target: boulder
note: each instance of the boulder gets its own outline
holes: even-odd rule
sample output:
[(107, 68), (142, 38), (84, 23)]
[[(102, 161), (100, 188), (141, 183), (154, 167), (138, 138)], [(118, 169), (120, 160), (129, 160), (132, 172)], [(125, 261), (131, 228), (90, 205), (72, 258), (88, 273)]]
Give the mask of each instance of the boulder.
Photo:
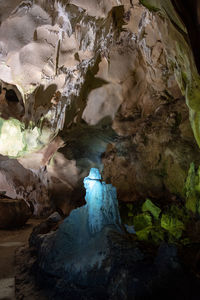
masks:
[[(14, 199), (22, 199), (34, 207), (34, 215), (48, 215), (50, 207), (50, 203), (47, 188), (45, 170), (41, 167), (37, 169), (31, 168), (27, 165), (23, 166), (23, 162), (21, 163), (16, 159), (11, 159), (6, 156), (0, 155), (0, 194), (5, 193), (6, 197)], [(31, 159), (34, 161), (35, 167), (37, 164), (37, 160), (35, 156)]]
[(25, 224), (32, 214), (32, 213), (31, 209), (23, 199), (17, 199), (2, 198), (4, 199), (0, 199), (0, 228), (3, 229), (14, 228), (22, 226)]
[[(191, 291), (188, 282), (192, 282), (192, 297), (198, 294), (198, 284), (192, 275), (184, 271), (180, 263), (176, 246), (164, 244), (163, 242), (153, 255), (147, 252), (145, 246), (141, 247), (138, 242), (119, 231), (115, 225), (105, 225), (101, 231), (93, 233), (89, 232), (88, 219), (88, 209), (86, 205), (71, 212), (70, 216), (66, 218), (57, 231), (52, 231), (46, 234), (39, 234), (33, 242), (35, 243), (29, 250), (25, 249), (25, 255), (27, 263), (33, 261), (33, 265), (23, 267), (22, 261), (18, 266), (18, 280), (17, 285), (18, 293), (23, 294), (26, 289), (34, 293), (38, 291), (48, 299), (62, 300), (64, 299), (101, 300), (108, 299), (113, 300), (128, 299), (152, 299), (161, 298), (166, 300), (174, 295), (174, 299), (181, 299)], [(25, 275), (20, 269), (25, 268)], [(31, 296), (29, 291), (26, 299)], [(30, 279), (27, 282), (27, 275)]]
[(57, 229), (58, 229), (58, 225), (62, 222), (62, 217), (57, 211), (53, 213), (48, 217), (48, 218), (39, 224), (35, 227), (34, 228), (30, 236), (29, 241), (29, 245), (32, 246), (36, 245), (38, 240), (38, 236), (49, 233), (49, 232), (54, 231)]

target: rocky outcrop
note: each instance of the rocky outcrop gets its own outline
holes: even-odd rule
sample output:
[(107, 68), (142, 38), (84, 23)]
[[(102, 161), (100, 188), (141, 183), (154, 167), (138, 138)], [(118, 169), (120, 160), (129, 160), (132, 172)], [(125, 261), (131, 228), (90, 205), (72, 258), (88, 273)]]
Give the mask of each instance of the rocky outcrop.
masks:
[[(110, 236), (110, 260), (106, 261), (104, 267), (112, 262), (112, 268), (106, 270), (106, 276), (110, 273), (110, 277), (104, 277), (99, 274), (100, 280), (96, 281), (93, 279), (98, 277), (96, 271), (89, 282), (80, 283), (77, 285), (67, 284), (67, 280), (63, 277), (59, 279), (57, 276), (46, 277), (44, 273), (41, 274), (36, 267), (37, 257), (33, 255), (35, 252), (33, 248), (31, 252), (26, 248), (22, 248), (17, 252), (16, 283), (16, 299), (25, 298), (23, 299), (38, 298), (43, 300), (52, 299), (58, 300), (71, 298), (76, 299), (128, 299), (150, 299), (161, 298), (166, 300), (170, 297), (180, 300), (184, 298), (198, 298), (198, 291), (199, 281), (194, 278), (184, 267), (181, 267), (176, 247), (163, 244), (157, 250), (146, 247), (142, 250), (137, 247), (129, 238), (122, 238), (122, 236), (112, 234), (114, 235)], [(101, 285), (107, 280), (107, 286)], [(34, 276), (38, 279), (36, 284)], [(192, 252), (189, 257), (192, 258)]]
[(19, 227), (23, 226), (31, 216), (32, 214), (31, 208), (27, 205), (25, 201), (21, 199), (20, 200), (5, 198), (1, 198), (0, 201), (0, 229), (18, 228)]
[(35, 215), (46, 215), (50, 212), (51, 208), (48, 192), (47, 187), (48, 189), (47, 181), (45, 178), (45, 171), (41, 168), (36, 171), (25, 168), (15, 159), (10, 159), (5, 156), (0, 156), (0, 191), (5, 193), (9, 197), (15, 199), (23, 199), (28, 205), (33, 207)]
[[(169, 26), (172, 33), (179, 35), (166, 15), (161, 18), (158, 14), (150, 12), (134, 1), (134, 7), (125, 4), (125, 19), (128, 25), (124, 25), (125, 32), (121, 32), (119, 38), (108, 47), (108, 54), (102, 57), (96, 77), (101, 78), (108, 83), (89, 92), (87, 103), (82, 115), (83, 120), (88, 124), (78, 123), (60, 133), (68, 145), (61, 150), (67, 159), (75, 160), (78, 168), (82, 171), (91, 166), (99, 166), (104, 170), (103, 175), (106, 180), (116, 186), (120, 201), (131, 201), (147, 197), (160, 198), (169, 197), (171, 193), (179, 197), (184, 197), (183, 188), (191, 160), (199, 165), (199, 152), (190, 126), (188, 109), (185, 103), (185, 98), (172, 61), (175, 57), (176, 50), (173, 45), (174, 41), (163, 28)], [(185, 29), (178, 19), (173, 9), (174, 19), (179, 27)]]
[(52, 231), (54, 231), (58, 229), (58, 226), (61, 222), (62, 224), (63, 219), (59, 213), (57, 212), (52, 213), (47, 219), (41, 222), (40, 224), (35, 227), (34, 228), (31, 234), (29, 239), (29, 243), (30, 247), (34, 247), (35, 246), (39, 243), (41, 234), (42, 235), (44, 235)]
[[(160, 295), (164, 300), (172, 296), (176, 299), (180, 299), (185, 295), (196, 297), (198, 289), (198, 280), (182, 267), (176, 246), (163, 243), (157, 248), (152, 246), (148, 248), (139, 244), (134, 235), (126, 233), (123, 229), (119, 215), (115, 188), (102, 182), (100, 174), (97, 169), (92, 168), (89, 175), (83, 182), (86, 189), (86, 205), (72, 211), (70, 215), (56, 228), (61, 219), (56, 212), (34, 230), (30, 239), (30, 249), (22, 249), (17, 258), (18, 263), (16, 279), (17, 287), (17, 294), (26, 298), (38, 294), (40, 288), (41, 298), (58, 300), (71, 298), (76, 299), (103, 299), (154, 299)], [(155, 217), (159, 218), (160, 210), (151, 204)], [(20, 259), (20, 254), (24, 256), (29, 266), (22, 266)], [(191, 282), (193, 288), (191, 292), (188, 282)]]

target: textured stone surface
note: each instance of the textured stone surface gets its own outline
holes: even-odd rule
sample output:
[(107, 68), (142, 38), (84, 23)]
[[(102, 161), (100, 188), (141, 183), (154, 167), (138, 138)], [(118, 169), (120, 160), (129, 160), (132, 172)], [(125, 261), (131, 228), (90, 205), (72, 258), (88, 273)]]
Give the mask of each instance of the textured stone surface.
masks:
[[(132, 236), (119, 233), (113, 225), (107, 225), (94, 236), (88, 235), (87, 205), (70, 212), (75, 207), (83, 203), (84, 193), (82, 181), (91, 167), (98, 167), (103, 173), (103, 180), (116, 186), (119, 201), (130, 201), (143, 200), (148, 197), (162, 203), (174, 202), (179, 204), (184, 197), (184, 185), (190, 163), (200, 164), (200, 154), (197, 144), (200, 145), (200, 117), (199, 110), (200, 80), (193, 57), (186, 28), (177, 15), (171, 1), (138, 0), (95, 0), (45, 1), (41, 0), (11, 1), (0, 1), (1, 16), (0, 33), (0, 78), (2, 87), (14, 90), (18, 99), (19, 112), (14, 110), (2, 90), (0, 97), (0, 153), (9, 157), (0, 157), (0, 189), (13, 198), (20, 197), (33, 204), (35, 214), (47, 213), (50, 206), (69, 216), (56, 231), (60, 218), (50, 218), (35, 229), (30, 239), (33, 252), (22, 250), (21, 255), (26, 254), (27, 267), (39, 277), (39, 283), (54, 287), (46, 297), (52, 299), (110, 299), (173, 298), (180, 299), (191, 296), (189, 286), (192, 281), (194, 299), (198, 295), (194, 278), (180, 267), (176, 247), (164, 245), (158, 249), (146, 249), (146, 244), (140, 249)], [(30, 298), (29, 290), (25, 289), (27, 269), (24, 265), (19, 272), (18, 286), (26, 291), (18, 295)], [(162, 213), (162, 225), (168, 223), (168, 216)], [(38, 295), (38, 290), (34, 297), (44, 299)], [(38, 255), (31, 260), (33, 254)], [(199, 232), (194, 230), (194, 236)], [(194, 254), (199, 255), (198, 249)]]
[(8, 278), (4, 279), (0, 279), (0, 298), (1, 300), (6, 299), (16, 300), (15, 299), (15, 278)]
[(45, 177), (45, 172), (42, 168), (36, 171), (25, 168), (15, 159), (10, 159), (5, 156), (0, 156), (0, 191), (5, 194), (9, 197), (15, 199), (24, 199), (29, 206), (30, 204), (33, 209), (35, 215), (45, 214), (44, 215), (48, 214), (50, 208), (50, 204)]
[(3, 229), (14, 228), (22, 226), (25, 224), (32, 214), (30, 207), (26, 204), (24, 200), (18, 200), (10, 199), (2, 198), (4, 199), (0, 199), (0, 228)]
[[(69, 261), (73, 258), (78, 257), (78, 248), (69, 255), (70, 249), (66, 247), (65, 240), (67, 233), (59, 240), (60, 247), (58, 252), (54, 253), (55, 247), (55, 236), (59, 233), (51, 232), (44, 234), (39, 234), (33, 244), (31, 249), (21, 249), (17, 254), (17, 265), (16, 280), (17, 296), (19, 297), (23, 295), (24, 299), (29, 299), (30, 296), (45, 299), (53, 299), (58, 300), (71, 298), (88, 300), (89, 299), (118, 299), (154, 299), (158, 297), (165, 299), (172, 297), (179, 299), (186, 297), (198, 297), (198, 288), (199, 282), (187, 271), (181, 267), (176, 247), (163, 244), (157, 250), (146, 247), (139, 249), (137, 243), (131, 238), (113, 231), (114, 228), (105, 228), (93, 237), (85, 248), (87, 255), (82, 254), (82, 260), (78, 259), (75, 260), (71, 270), (67, 268)], [(89, 270), (85, 268), (85, 272), (81, 272), (81, 268), (89, 265), (95, 256), (104, 255), (103, 263), (91, 265)], [(101, 252), (94, 253), (94, 247), (90, 247), (93, 242), (98, 246)], [(83, 242), (81, 242), (80, 247), (83, 246)], [(86, 257), (85, 263), (82, 263)], [(51, 257), (51, 263), (48, 262)]]
[[(92, 168), (89, 174), (84, 180), (84, 186), (86, 190), (86, 205), (76, 209), (56, 228), (61, 219), (58, 213), (55, 213), (34, 229), (29, 240), (30, 248), (25, 251), (26, 260), (32, 255), (32, 263), (27, 264), (29, 268), (23, 267), (23, 272), (19, 272), (21, 264), (18, 260), (17, 286), (19, 294), (23, 294), (23, 290), (28, 290), (23, 274), (25, 272), (30, 279), (28, 286), (32, 285), (34, 274), (36, 282), (36, 289), (32, 287), (30, 293), (37, 293), (38, 288), (42, 287), (42, 294), (46, 294), (46, 298), (55, 299), (69, 298), (78, 299), (141, 299), (152, 299), (164, 292), (164, 300), (172, 294), (177, 299), (181, 299), (182, 295), (189, 292), (187, 281), (191, 279), (194, 288), (191, 295), (195, 297), (197, 292), (197, 281), (188, 271), (184, 271), (179, 260), (177, 248), (163, 243), (158, 248), (152, 245), (152, 250), (143, 248), (137, 240), (135, 235), (127, 234), (122, 225), (118, 210), (115, 188), (101, 181), (101, 175), (97, 168)], [(150, 210), (157, 219), (161, 211), (149, 199), (143, 206), (143, 211)], [(174, 223), (168, 223), (167, 216), (162, 215), (161, 225), (168, 230), (173, 230)], [(136, 232), (142, 224), (140, 220), (134, 224)], [(181, 292), (175, 287), (185, 285)]]
[[(83, 197), (82, 180), (92, 166), (103, 170), (104, 179), (116, 186), (120, 201), (132, 201), (149, 197), (161, 199), (169, 197), (184, 197), (183, 188), (189, 166), (192, 161), (197, 165), (200, 161), (199, 151), (195, 141), (198, 137), (199, 128), (198, 117), (198, 88), (198, 76), (189, 44), (186, 42), (187, 30), (177, 15), (169, 0), (163, 2), (153, 1), (143, 1), (144, 6), (137, 1), (83, 1), (55, 2), (39, 1), (9, 2), (7, 7), (1, 2), (2, 11), (0, 31), (1, 52), (0, 67), (0, 78), (3, 86), (14, 90), (24, 110), (17, 120), (4, 120), (3, 115), (0, 124), (0, 153), (17, 157), (24, 167), (33, 170), (38, 177), (42, 177), (42, 187), (48, 179), (49, 194), (55, 207), (61, 208), (65, 214), (69, 214), (70, 210), (81, 203)], [(190, 124), (187, 103), (189, 107), (193, 133)], [(40, 192), (48, 202), (45, 191)]]

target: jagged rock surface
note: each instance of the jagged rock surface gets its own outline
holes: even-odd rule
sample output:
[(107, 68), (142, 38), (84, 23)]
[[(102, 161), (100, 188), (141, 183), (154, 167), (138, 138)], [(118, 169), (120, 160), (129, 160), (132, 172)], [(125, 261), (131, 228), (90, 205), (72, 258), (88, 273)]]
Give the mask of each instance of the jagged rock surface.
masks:
[[(47, 299), (94, 299), (98, 300), (102, 299), (152, 299), (160, 293), (160, 288), (164, 293), (164, 299), (173, 294), (179, 300), (182, 296), (182, 292), (177, 291), (177, 285), (181, 286), (187, 279), (190, 273), (184, 272), (179, 261), (176, 247), (165, 244), (161, 245), (158, 251), (152, 257), (148, 257), (144, 250), (140, 250), (137, 242), (123, 230), (119, 214), (115, 188), (101, 181), (101, 176), (98, 169), (92, 168), (88, 177), (84, 178), (84, 185), (86, 189), (86, 205), (72, 211), (70, 215), (63, 220), (56, 231), (56, 226), (61, 220), (60, 216), (56, 213), (51, 216), (44, 222), (32, 231), (30, 242), (30, 250), (25, 252), (29, 257), (30, 253), (34, 253), (33, 265), (29, 267), (39, 287), (42, 286), (42, 294), (46, 294)], [(23, 290), (27, 290), (19, 265), (17, 276), (17, 289), (19, 294), (23, 295)], [(192, 295), (196, 295), (196, 281), (192, 282), (195, 288)], [(188, 287), (184, 285), (184, 293), (188, 293)], [(28, 271), (23, 268), (23, 273)]]
[[(38, 172), (34, 172), (29, 169), (24, 168), (16, 159), (10, 159), (4, 156), (0, 156), (0, 191), (4, 193), (9, 197), (13, 199), (22, 199), (30, 206), (33, 207), (34, 213), (36, 215), (47, 215), (51, 209), (47, 187), (44, 183), (45, 183), (45, 172), (43, 171)], [(12, 201), (18, 201), (14, 200)]]
[[(198, 299), (199, 289), (199, 280), (191, 269), (192, 264), (198, 271), (198, 266), (194, 265), (199, 262), (199, 250), (189, 247), (183, 255), (181, 248), (174, 245), (169, 245), (162, 243), (159, 248), (153, 247), (149, 244), (137, 242), (133, 235), (128, 235), (123, 232), (116, 231), (116, 226), (110, 225), (104, 226), (103, 230), (90, 236), (88, 241), (87, 236), (84, 232), (87, 221), (87, 207), (83, 207), (77, 210), (74, 210), (69, 218), (64, 220), (58, 229), (57, 225), (61, 218), (60, 218), (57, 213), (51, 216), (44, 222), (33, 230), (30, 240), (30, 248), (23, 248), (18, 251), (16, 259), (17, 263), (16, 270), (16, 293), (17, 299), (28, 299), (33, 298), (58, 300), (71, 298), (75, 299), (94, 300), (100, 300), (107, 299), (116, 300), (125, 299), (129, 300), (136, 299), (153, 299), (161, 298), (166, 300), (170, 297), (177, 299)], [(184, 255), (188, 264), (187, 268), (182, 260)]]
[[(52, 201), (68, 215), (74, 203), (80, 203), (83, 198), (82, 180), (92, 166), (104, 170), (104, 178), (116, 187), (120, 201), (132, 201), (146, 197), (161, 198), (173, 195), (184, 198), (183, 188), (190, 162), (200, 163), (199, 153), (190, 124), (188, 109), (185, 102), (189, 103), (193, 131), (198, 142), (198, 114), (191, 110), (192, 97), (188, 92), (191, 82), (190, 78), (197, 77), (191, 50), (183, 37), (188, 34), (169, 1), (158, 5), (159, 12), (149, 10), (137, 1), (118, 0), (108, 1), (45, 1), (9, 1), (6, 9), (4, 4), (0, 3), (2, 10), (0, 33), (1, 56), (0, 61), (0, 78), (3, 86), (14, 90), (23, 108), (23, 113), (17, 120), (1, 120), (0, 150), (2, 154), (16, 157), (23, 156), (28, 152), (28, 156), (18, 160), (27, 168), (38, 171), (42, 165), (47, 171)], [(18, 138), (14, 141), (13, 131)], [(57, 135), (60, 140), (53, 139)]]

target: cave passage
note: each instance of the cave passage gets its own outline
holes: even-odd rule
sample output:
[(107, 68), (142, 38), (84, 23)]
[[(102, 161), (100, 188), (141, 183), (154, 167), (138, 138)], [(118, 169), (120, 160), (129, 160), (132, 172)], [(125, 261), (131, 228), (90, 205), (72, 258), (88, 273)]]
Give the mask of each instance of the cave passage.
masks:
[(22, 100), (19, 100), (16, 93), (13, 89), (8, 89), (4, 87), (0, 87), (0, 116), (4, 119), (14, 118), (20, 120), (21, 120), (24, 114), (24, 106), (22, 102)]

